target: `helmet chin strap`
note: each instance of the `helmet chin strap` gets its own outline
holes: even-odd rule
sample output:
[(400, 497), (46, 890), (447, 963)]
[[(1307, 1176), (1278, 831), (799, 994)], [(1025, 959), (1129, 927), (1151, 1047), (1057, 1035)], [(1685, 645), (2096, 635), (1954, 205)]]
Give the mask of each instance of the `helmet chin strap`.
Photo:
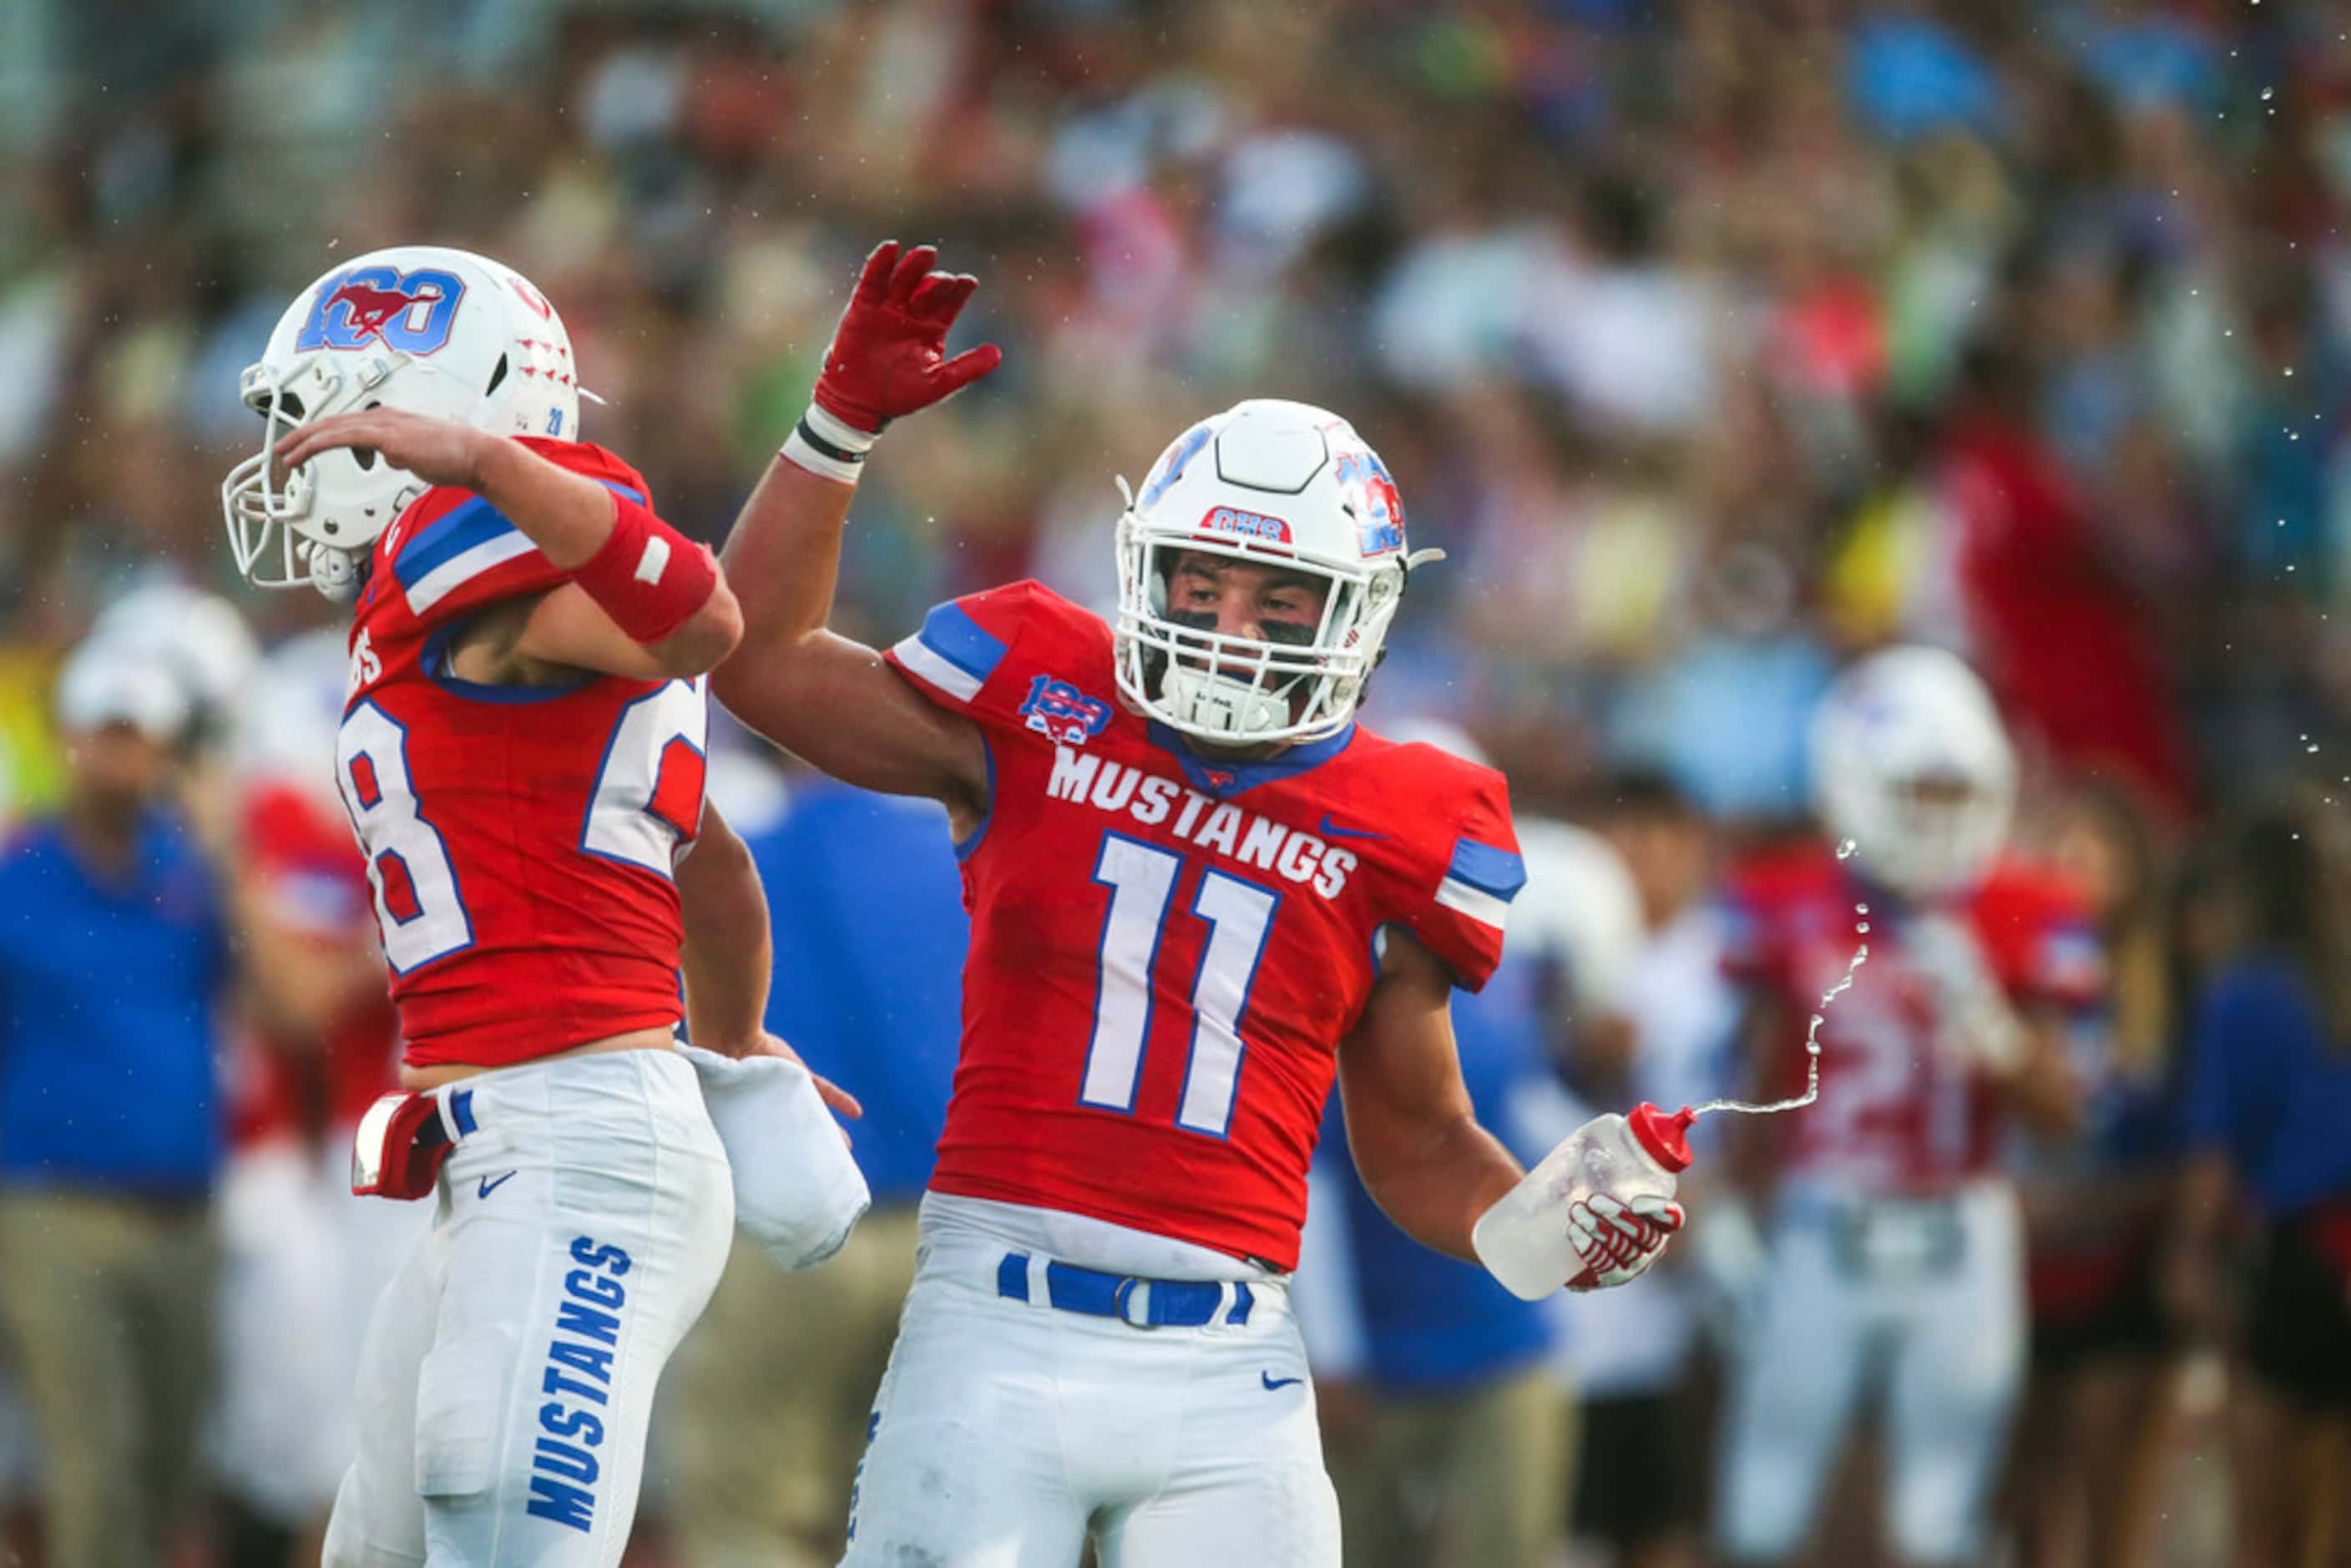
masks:
[(362, 582), (362, 558), (355, 552), (314, 542), (310, 547), (308, 559), (312, 583), (324, 597), (337, 604), (348, 603), (356, 599)]

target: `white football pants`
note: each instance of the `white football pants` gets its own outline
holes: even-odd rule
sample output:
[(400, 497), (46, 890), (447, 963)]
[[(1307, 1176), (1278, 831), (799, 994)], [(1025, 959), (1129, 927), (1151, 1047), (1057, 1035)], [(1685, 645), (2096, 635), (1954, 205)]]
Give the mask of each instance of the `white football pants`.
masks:
[(2023, 1368), (2026, 1322), (2021, 1218), (2007, 1184), (1988, 1180), (1938, 1204), (1840, 1204), (1788, 1194), (1778, 1207), (1761, 1298), (1745, 1330), (1728, 1402), (1716, 1530), (1719, 1555), (1735, 1562), (1775, 1562), (1793, 1556), (1803, 1542), (1859, 1406), (1883, 1396), (1890, 1535), (1906, 1563), (1972, 1563), (1982, 1553), (1990, 1484), (2007, 1436)]
[(1103, 1568), (1339, 1568), (1337, 1500), (1323, 1469), (1306, 1356), (1281, 1283), (1256, 1285), (1247, 1322), (1146, 1329), (1047, 1305), (1042, 1257), (1033, 1259), (1029, 1302), (1000, 1296), (998, 1273), (1008, 1249), (968, 1235), (942, 1234), (926, 1213), (916, 1276), (875, 1406), (851, 1512), (850, 1568), (1074, 1568), (1091, 1531)]
[(730, 1249), (734, 1209), (728, 1166), (691, 1065), (673, 1051), (629, 1050), (488, 1071), (441, 1092), (463, 1135), (440, 1173), (437, 1218), (379, 1301), (370, 1325), (359, 1386), (360, 1450), (337, 1497), (323, 1560), (328, 1568), (383, 1568), (412, 1563), (602, 1568), (620, 1562), (636, 1509), (648, 1418), (660, 1371), (710, 1296)]

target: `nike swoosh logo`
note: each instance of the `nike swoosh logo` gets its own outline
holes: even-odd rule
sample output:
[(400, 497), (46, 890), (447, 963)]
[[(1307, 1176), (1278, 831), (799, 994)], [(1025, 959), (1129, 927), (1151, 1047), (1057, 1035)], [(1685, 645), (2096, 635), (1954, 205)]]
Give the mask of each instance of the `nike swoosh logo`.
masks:
[(1265, 1389), (1269, 1391), (1278, 1390), (1282, 1387), (1301, 1383), (1303, 1379), (1297, 1377), (1287, 1377), (1277, 1379), (1269, 1372), (1261, 1372), (1261, 1381)]
[(513, 1169), (494, 1180), (486, 1177), (481, 1179), (477, 1192), (477, 1197), (486, 1198), (497, 1187), (512, 1178), (517, 1172)]
[(1322, 816), (1318, 825), (1318, 831), (1324, 836), (1375, 840), (1384, 840), (1389, 836), (1380, 832), (1340, 827), (1332, 821), (1330, 813), (1326, 811)]

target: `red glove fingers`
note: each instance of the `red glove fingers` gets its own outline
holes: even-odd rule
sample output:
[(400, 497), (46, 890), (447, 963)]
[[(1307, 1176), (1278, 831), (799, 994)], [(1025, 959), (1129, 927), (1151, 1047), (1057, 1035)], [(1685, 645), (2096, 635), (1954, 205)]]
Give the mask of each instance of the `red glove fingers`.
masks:
[(935, 272), (936, 248), (925, 245), (902, 251), (896, 241), (885, 241), (870, 255), (826, 353), (814, 400), (822, 410), (860, 432), (877, 433), (891, 420), (931, 406), (993, 371), (1001, 361), (1001, 350), (988, 343), (947, 359), (945, 340), (978, 284), (972, 276)]

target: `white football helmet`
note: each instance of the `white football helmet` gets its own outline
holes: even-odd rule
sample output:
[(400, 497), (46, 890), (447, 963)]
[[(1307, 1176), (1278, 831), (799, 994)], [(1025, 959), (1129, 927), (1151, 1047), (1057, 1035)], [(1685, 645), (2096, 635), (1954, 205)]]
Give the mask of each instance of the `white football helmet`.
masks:
[(1906, 645), (1871, 655), (1843, 674), (1823, 698), (1811, 726), (1810, 745), (1814, 792), (1824, 825), (1833, 835), (1850, 841), (1863, 867), (1892, 889), (1910, 898), (1931, 899), (1968, 891), (1984, 876), (2005, 843), (2015, 802), (2018, 764), (1991, 696), (1977, 674), (1959, 657), (1938, 648)]
[(457, 421), (505, 434), (578, 439), (580, 392), (568, 333), (548, 299), (522, 276), (486, 256), (442, 246), (398, 246), (373, 252), (329, 272), (295, 298), (274, 329), (263, 358), (241, 375), (240, 398), (265, 420), (260, 450), (233, 468), (221, 488), (225, 517), (240, 572), (259, 587), (314, 586), (339, 602), (356, 594), (368, 550), (424, 485), (366, 448), (322, 453), (290, 476), (277, 469), (270, 451), (295, 425), (328, 415), (383, 405)]
[[(1224, 744), (1298, 743), (1333, 736), (1349, 723), (1377, 659), (1411, 568), (1443, 557), (1439, 549), (1407, 554), (1401, 499), (1384, 464), (1344, 419), (1319, 407), (1280, 400), (1250, 400), (1192, 426), (1161, 455), (1138, 494), (1130, 493), (1115, 535), (1121, 592), (1113, 636), (1118, 689), (1135, 708), (1189, 737)], [(1191, 550), (1281, 567), (1328, 580), (1323, 613), (1311, 638), (1294, 643), (1228, 636), (1181, 624), (1167, 614), (1167, 576), (1176, 556)]]

